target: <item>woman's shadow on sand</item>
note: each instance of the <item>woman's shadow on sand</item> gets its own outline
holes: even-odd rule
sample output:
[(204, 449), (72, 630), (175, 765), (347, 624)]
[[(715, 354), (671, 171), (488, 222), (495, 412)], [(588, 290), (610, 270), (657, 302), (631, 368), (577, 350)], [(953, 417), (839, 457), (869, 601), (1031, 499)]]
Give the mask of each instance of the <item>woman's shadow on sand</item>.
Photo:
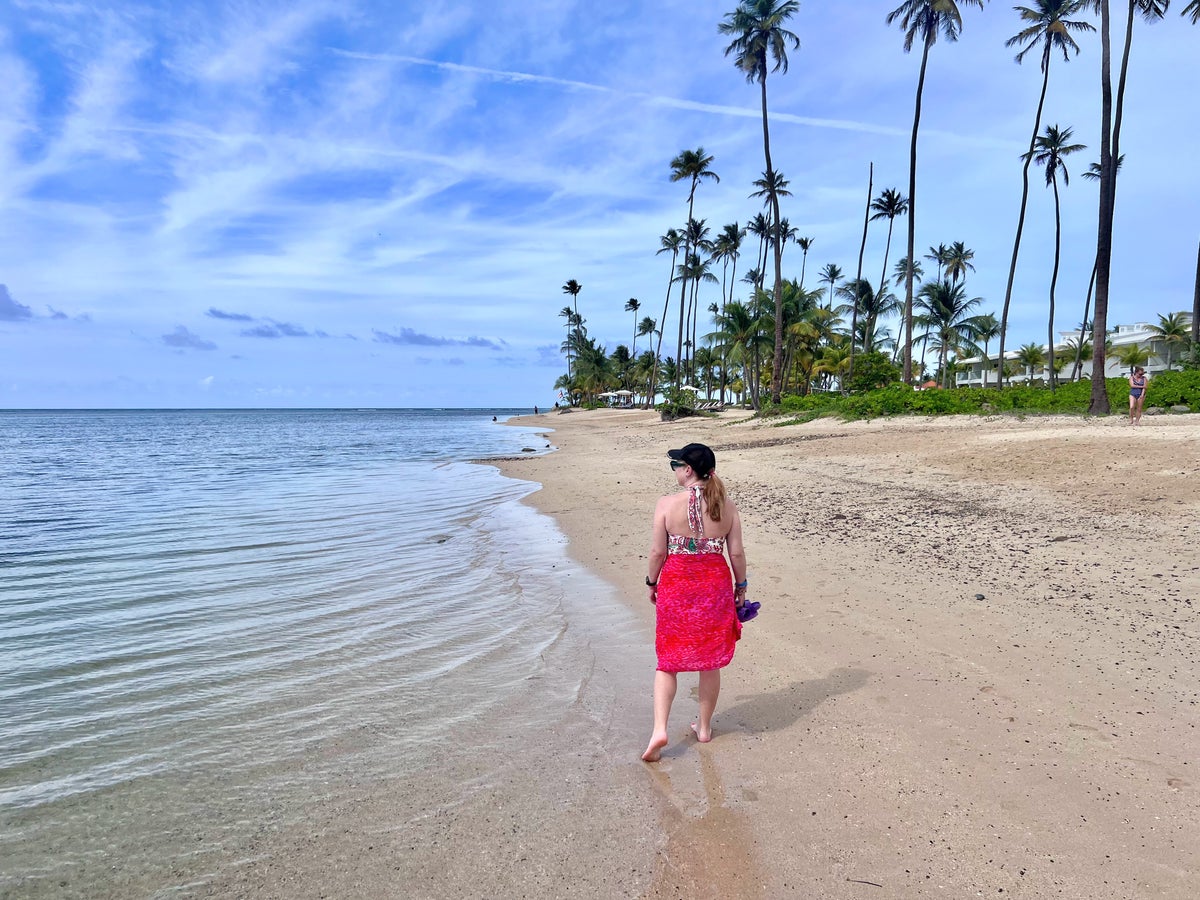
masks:
[(854, 692), (867, 684), (873, 673), (867, 670), (855, 668), (837, 668), (821, 679), (797, 681), (773, 691), (741, 697), (734, 705), (718, 711), (714, 726), (721, 731), (731, 731), (731, 724), (735, 724), (738, 730), (750, 733), (783, 730), (810, 714), (822, 703), (840, 695)]

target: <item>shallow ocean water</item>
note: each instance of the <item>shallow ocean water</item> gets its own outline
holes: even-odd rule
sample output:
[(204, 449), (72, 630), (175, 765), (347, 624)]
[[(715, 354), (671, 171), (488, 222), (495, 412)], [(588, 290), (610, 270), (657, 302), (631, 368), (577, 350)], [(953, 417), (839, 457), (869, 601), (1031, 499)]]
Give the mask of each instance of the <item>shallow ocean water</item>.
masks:
[[(488, 717), (541, 675), (567, 630), (563, 577), (589, 578), (567, 562), (564, 539), (550, 520), (516, 502), (536, 487), (467, 461), (548, 449), (535, 429), (492, 424), (492, 411), (319, 411), (2, 412), (0, 418), (0, 641), (4, 660), (0, 673), (0, 894), (16, 896), (156, 895), (202, 885), (238, 859), (228, 851), (303, 816), (304, 805), (337, 794), (340, 779), (409, 778), (439, 761), (430, 749), (473, 722), (483, 735), (499, 725)], [(578, 695), (579, 680), (557, 680), (520, 711), (527, 728), (552, 723)]]

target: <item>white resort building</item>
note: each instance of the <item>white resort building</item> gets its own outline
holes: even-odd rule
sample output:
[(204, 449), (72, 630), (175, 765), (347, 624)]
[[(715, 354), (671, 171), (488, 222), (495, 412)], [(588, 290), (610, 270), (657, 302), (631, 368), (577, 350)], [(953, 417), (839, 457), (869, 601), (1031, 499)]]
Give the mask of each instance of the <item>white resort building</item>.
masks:
[[(1172, 367), (1186, 350), (1179, 344), (1169, 347), (1166, 341), (1152, 331), (1150, 323), (1141, 322), (1127, 325), (1119, 325), (1109, 331), (1105, 376), (1111, 378), (1128, 374), (1128, 368), (1121, 364), (1118, 355), (1122, 348), (1135, 344), (1149, 351), (1151, 356), (1144, 367), (1150, 375), (1167, 370), (1169, 356)], [(1009, 384), (1045, 383), (1048, 377), (1046, 361), (1032, 370), (1018, 361), (1019, 350), (1006, 349), (1005, 355), (1010, 373)], [(984, 385), (983, 356), (959, 360), (956, 365), (956, 387), (978, 387)], [(1076, 343), (1079, 339), (1079, 330), (1058, 332), (1063, 342), (1055, 345), (1055, 356), (1067, 355), (1066, 365), (1059, 371), (1059, 382), (1070, 379), (1074, 364)], [(997, 374), (997, 356), (989, 356), (987, 382), (990, 387), (995, 385)], [(1081, 378), (1090, 379), (1092, 375), (1092, 361), (1084, 360), (1081, 365)], [(1179, 313), (1190, 326), (1191, 312)], [(1085, 343), (1090, 343), (1090, 332), (1085, 339)]]

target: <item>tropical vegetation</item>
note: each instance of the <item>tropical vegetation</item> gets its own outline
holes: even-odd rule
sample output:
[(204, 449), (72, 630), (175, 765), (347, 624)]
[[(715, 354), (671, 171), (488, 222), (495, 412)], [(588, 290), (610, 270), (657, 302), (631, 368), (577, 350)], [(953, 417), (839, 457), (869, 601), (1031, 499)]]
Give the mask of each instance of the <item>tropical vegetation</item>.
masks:
[[(768, 84), (788, 72), (789, 54), (800, 49), (800, 38), (790, 28), (800, 7), (796, 0), (742, 0), (715, 25), (737, 70), (758, 92), (764, 170), (744, 191), (750, 206), (742, 220), (718, 225), (705, 218), (705, 185), (720, 183), (717, 158), (700, 147), (679, 150), (665, 167), (666, 177), (685, 186), (686, 214), (656, 240), (667, 271), (661, 313), (633, 296), (624, 302), (628, 341), (610, 350), (590, 335), (580, 307), (581, 283), (572, 277), (561, 286), (571, 303), (563, 308), (565, 373), (555, 382), (564, 402), (589, 404), (617, 398), (646, 407), (662, 402), (674, 413), (708, 404), (739, 403), (757, 410), (872, 409), (899, 405), (909, 412), (1010, 403), (1005, 381), (1014, 374), (1031, 382), (1040, 367), (1053, 395), (1063, 374), (1062, 399), (1030, 401), (1038, 386), (1020, 385), (1020, 408), (1074, 408), (1085, 394), (1087, 411), (1104, 414), (1121, 391), (1122, 379), (1084, 378), (1084, 362), (1103, 373), (1107, 357), (1117, 352), (1122, 368), (1143, 363), (1151, 354), (1189, 375), (1200, 363), (1197, 334), (1199, 311), (1163, 314), (1150, 329), (1152, 348), (1113, 345), (1107, 322), (1113, 215), (1125, 98), (1135, 21), (1157, 22), (1165, 16), (1169, 0), (1128, 0), (1128, 19), (1113, 92), (1110, 0), (1040, 0), (1014, 8), (1021, 27), (1005, 44), (1017, 49), (1016, 62), (1037, 56), (1041, 83), (1027, 151), (1019, 155), (1022, 187), (1004, 298), (996, 311), (966, 288), (978, 264), (996, 267), (953, 233), (917, 260), (916, 200), (920, 125), (931, 51), (939, 39), (954, 44), (964, 28), (963, 9), (985, 7), (984, 0), (906, 0), (885, 16), (885, 23), (901, 27), (904, 52), (921, 47), (909, 149), (907, 195), (894, 186), (873, 194), (874, 165), (868, 177), (863, 249), (868, 228), (887, 226), (882, 257), (864, 268), (863, 251), (849, 274), (836, 262), (825, 262), (806, 287), (807, 261), (820, 236), (802, 235), (783, 213), (793, 191), (772, 154)], [(1057, 283), (1063, 251), (1061, 210), (1069, 180), (1068, 157), (1084, 149), (1067, 126), (1044, 124), (1053, 58), (1066, 62), (1084, 51), (1077, 39), (1099, 33), (1101, 60), (1101, 147), (1085, 176), (1099, 182), (1094, 263), (1078, 336), (1056, 344)], [(1028, 342), (1010, 360), (1008, 322), (1029, 197), (1031, 166), (1042, 166), (1055, 217), (1053, 264), (1046, 292), (1046, 344)], [(931, 399), (916, 386), (952, 387), (965, 359), (983, 360), (983, 389), (956, 389), (957, 400)], [(906, 253), (892, 261), (893, 227), (901, 217), (906, 222)], [(1200, 18), (1200, 3), (1194, 0), (1181, 13), (1195, 25)], [(1200, 308), (1200, 258), (1195, 303)], [(976, 390), (991, 391), (992, 400), (979, 399)]]

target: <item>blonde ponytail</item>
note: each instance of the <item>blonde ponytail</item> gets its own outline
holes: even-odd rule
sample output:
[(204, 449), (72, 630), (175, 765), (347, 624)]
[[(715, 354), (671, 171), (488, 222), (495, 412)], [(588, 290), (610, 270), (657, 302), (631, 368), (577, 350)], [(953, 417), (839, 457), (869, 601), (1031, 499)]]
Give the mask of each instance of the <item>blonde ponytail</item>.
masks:
[(709, 517), (715, 522), (721, 521), (722, 509), (727, 497), (725, 486), (714, 470), (704, 479), (703, 488), (703, 495)]

